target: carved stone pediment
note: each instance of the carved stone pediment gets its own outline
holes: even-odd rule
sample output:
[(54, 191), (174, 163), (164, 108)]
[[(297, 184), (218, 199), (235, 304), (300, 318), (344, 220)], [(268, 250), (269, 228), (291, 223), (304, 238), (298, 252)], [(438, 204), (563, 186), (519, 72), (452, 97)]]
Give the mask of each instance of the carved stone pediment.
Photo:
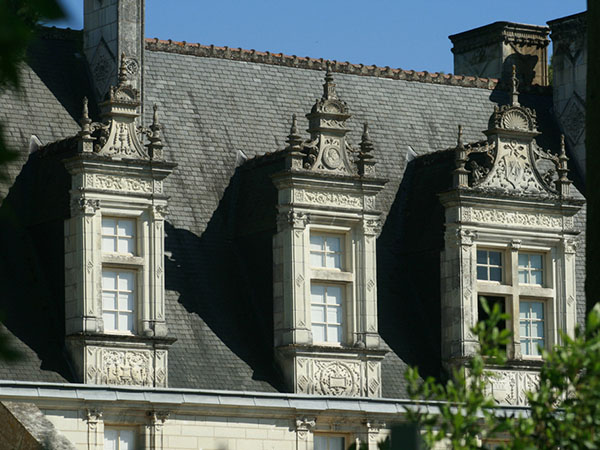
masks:
[(483, 132), (488, 136), (487, 141), (464, 146), (462, 142), (462, 132), (460, 126), (458, 142), (455, 152), (456, 168), (454, 172), (454, 186), (460, 188), (475, 188), (506, 195), (523, 195), (568, 197), (570, 182), (567, 177), (568, 169), (564, 138), (562, 142), (560, 156), (544, 150), (537, 145), (534, 138), (539, 135), (535, 112), (520, 105), (518, 101), (517, 80), (513, 65), (512, 90), (512, 104), (495, 108), (489, 120), (489, 128)]
[(309, 122), (310, 139), (304, 140), (298, 135), (295, 115), (288, 139), (289, 168), (344, 175), (375, 176), (374, 163), (372, 152), (374, 147), (370, 140), (366, 124), (359, 150), (355, 149), (346, 139), (347, 130), (345, 121), (351, 117), (346, 103), (337, 97), (332, 74), (328, 69), (323, 87), (323, 95), (321, 99), (317, 99), (310, 112), (306, 117)]
[[(138, 127), (135, 122), (138, 116), (137, 109), (140, 105), (140, 96), (139, 91), (129, 84), (128, 77), (137, 73), (137, 62), (122, 55), (119, 77), (119, 84), (110, 88), (104, 102), (100, 105), (104, 111), (104, 122), (92, 122), (88, 116), (87, 99), (84, 99), (82, 119), (80, 120), (81, 130), (78, 134), (79, 140), (79, 148), (81, 152), (93, 152), (102, 156), (108, 156), (114, 159), (162, 159), (162, 144), (156, 104), (154, 107), (153, 122), (150, 127)], [(151, 142), (146, 146), (140, 141), (145, 134)]]

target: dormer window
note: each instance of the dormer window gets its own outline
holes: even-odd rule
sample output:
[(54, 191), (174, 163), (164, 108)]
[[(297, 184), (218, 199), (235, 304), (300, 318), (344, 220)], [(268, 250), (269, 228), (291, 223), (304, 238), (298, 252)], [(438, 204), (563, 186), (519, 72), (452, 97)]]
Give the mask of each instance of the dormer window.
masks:
[(135, 241), (136, 235), (135, 231), (136, 223), (134, 219), (102, 217), (102, 251), (109, 253), (117, 253), (127, 255), (134, 255), (136, 250)]
[(313, 343), (318, 344), (335, 344), (340, 345), (343, 341), (343, 287), (339, 285), (312, 284), (311, 287), (311, 319), (312, 325)]
[(339, 236), (320, 233), (312, 233), (310, 239), (310, 263), (313, 268), (317, 268), (342, 269), (343, 265), (343, 257), (344, 253), (342, 249), (343, 241), (343, 236)]
[(101, 223), (102, 275), (102, 314), (104, 325), (104, 331), (108, 333), (125, 334), (134, 334), (136, 327), (137, 291), (138, 273), (143, 265), (144, 257), (135, 257), (136, 251), (136, 219), (132, 218), (112, 217), (102, 217)]
[(503, 276), (502, 253), (499, 251), (479, 249), (477, 251), (477, 279), (481, 281), (487, 281), (502, 282)]
[(129, 333), (134, 333), (135, 311), (136, 273), (132, 271), (125, 271), (103, 270), (102, 275), (102, 298), (104, 329), (106, 332)]
[(519, 283), (524, 284), (529, 284), (542, 286), (544, 284), (543, 267), (543, 254), (519, 253), (518, 259)]

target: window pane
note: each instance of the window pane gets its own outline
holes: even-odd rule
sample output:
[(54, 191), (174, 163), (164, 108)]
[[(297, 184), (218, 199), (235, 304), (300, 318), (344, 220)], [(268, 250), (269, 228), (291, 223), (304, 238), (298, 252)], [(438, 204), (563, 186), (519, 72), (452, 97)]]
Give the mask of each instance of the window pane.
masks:
[(120, 430), (120, 446), (118, 450), (133, 450), (135, 445), (134, 438), (134, 431), (132, 430)]
[(325, 322), (325, 306), (313, 305), (312, 304), (311, 311), (311, 318), (313, 322)]
[(479, 266), (477, 268), (477, 279), (482, 280), (488, 280), (488, 268), (484, 266), (483, 267)]
[(542, 319), (544, 318), (543, 309), (543, 304), (540, 302), (533, 302), (529, 303), (531, 310), (531, 315), (532, 319)]
[(328, 326), (327, 331), (328, 335), (327, 336), (327, 341), (330, 343), (340, 343), (342, 339), (341, 338), (341, 334), (342, 330), (340, 326)]
[(116, 292), (102, 292), (103, 309), (108, 310), (116, 310), (117, 308), (117, 296)]
[(533, 322), (531, 325), (531, 333), (532, 337), (541, 338), (545, 337), (544, 336), (544, 327), (543, 322)]
[(117, 450), (117, 445), (118, 437), (117, 430), (113, 429), (110, 429), (105, 427), (104, 432), (104, 450)]
[(134, 252), (134, 239), (132, 238), (120, 238), (118, 242), (118, 252), (121, 253), (128, 253), (133, 254)]
[(528, 267), (528, 254), (519, 253), (518, 258), (518, 265), (522, 267)]
[(325, 325), (318, 325), (313, 324), (312, 327), (313, 338), (313, 342), (325, 342)]
[(543, 275), (542, 271), (541, 271), (536, 270), (531, 272), (531, 278), (530, 282), (531, 284), (535, 284), (542, 285), (543, 283)]
[(102, 234), (105, 235), (115, 235), (116, 233), (116, 223), (115, 219), (109, 218), (102, 218)]
[(105, 290), (116, 290), (116, 279), (117, 277), (116, 272), (108, 271), (103, 271), (102, 274), (102, 289)]
[(519, 283), (523, 284), (527, 284), (528, 282), (528, 272), (520, 270), (519, 271)]
[(122, 311), (133, 311), (133, 293), (119, 293), (119, 298), (118, 296), (119, 304), (119, 310)]
[(321, 285), (311, 285), (311, 301), (314, 303), (325, 303), (324, 299), (325, 297), (325, 287)]
[(103, 236), (102, 239), (102, 251), (105, 252), (115, 252), (116, 250), (116, 238), (112, 237)]
[(531, 268), (540, 269), (542, 268), (542, 255), (536, 254), (533, 254), (529, 255)]
[(134, 236), (134, 220), (120, 219), (118, 222), (118, 235), (121, 236)]
[(331, 252), (340, 252), (341, 250), (341, 239), (338, 237), (328, 237), (327, 240), (327, 250)]
[(119, 275), (118, 283), (119, 291), (131, 291), (133, 290), (134, 282), (133, 283), (134, 274), (131, 272), (120, 272)]
[(325, 266), (328, 268), (336, 268), (341, 269), (341, 255), (339, 254), (327, 254), (326, 257), (326, 262)]
[(313, 251), (324, 251), (325, 246), (324, 243), (324, 236), (312, 235), (310, 237), (310, 250)]
[(521, 341), (521, 351), (523, 355), (531, 355), (531, 349), (530, 342), (528, 341)]
[(477, 250), (477, 263), (480, 264), (487, 264), (487, 251), (481, 250)]
[(117, 313), (115, 312), (106, 312), (106, 310), (103, 314), (104, 328), (105, 331), (116, 331), (117, 329)]
[(119, 323), (119, 331), (133, 331), (133, 314), (129, 313), (120, 313), (118, 317)]
[(521, 319), (529, 317), (529, 313), (530, 303), (528, 302), (522, 301), (519, 303), (520, 317)]
[(528, 335), (527, 324), (523, 322), (520, 323), (519, 332), (521, 337), (527, 337)]
[(341, 305), (341, 287), (333, 286), (328, 286), (327, 289), (327, 302), (328, 304), (332, 304)]
[(310, 256), (310, 263), (311, 267), (324, 267), (324, 263), (323, 258), (324, 260), (324, 255), (321, 253), (311, 253)]
[(489, 264), (491, 265), (500, 266), (501, 264), (501, 252), (491, 251), (489, 253)]
[(342, 437), (330, 437), (329, 440), (329, 450), (344, 450), (344, 438)]
[(327, 323), (332, 324), (341, 324), (342, 320), (342, 313), (341, 315), (342, 310), (341, 307), (333, 307), (329, 306), (327, 309)]
[(491, 267), (490, 270), (490, 280), (493, 281), (501, 282), (502, 280), (502, 271), (500, 267), (494, 268), (496, 267)]
[(534, 341), (530, 344), (530, 351), (529, 355), (534, 356), (541, 356), (541, 354), (538, 348), (539, 343), (538, 341)]
[(314, 438), (314, 450), (328, 450), (327, 445), (327, 438), (328, 437), (324, 436), (315, 435)]

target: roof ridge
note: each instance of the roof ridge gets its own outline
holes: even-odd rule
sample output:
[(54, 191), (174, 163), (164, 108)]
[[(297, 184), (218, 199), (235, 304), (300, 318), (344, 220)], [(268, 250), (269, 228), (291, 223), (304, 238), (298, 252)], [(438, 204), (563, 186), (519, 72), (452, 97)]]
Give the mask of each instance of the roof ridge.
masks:
[(80, 39), (83, 35), (83, 30), (77, 30), (69, 28), (62, 28), (54, 26), (39, 25), (36, 29), (36, 36), (43, 39), (66, 40), (75, 40)]
[(473, 76), (446, 74), (435, 72), (408, 70), (373, 65), (355, 64), (333, 60), (319, 59), (279, 53), (264, 52), (239, 48), (221, 47), (210, 45), (203, 45), (199, 43), (189, 43), (185, 41), (161, 40), (157, 38), (145, 38), (146, 49), (152, 51), (161, 51), (173, 53), (259, 63), (317, 70), (325, 70), (329, 69), (334, 72), (364, 76), (371, 76), (383, 78), (467, 87), (483, 88), (492, 90), (499, 84), (499, 80), (492, 78), (482, 78)]

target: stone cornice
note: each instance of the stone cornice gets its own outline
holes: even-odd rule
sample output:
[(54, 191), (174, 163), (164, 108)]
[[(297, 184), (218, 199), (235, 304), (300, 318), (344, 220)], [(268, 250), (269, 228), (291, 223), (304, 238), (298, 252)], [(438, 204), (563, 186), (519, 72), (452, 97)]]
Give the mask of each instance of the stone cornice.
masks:
[(582, 37), (587, 29), (587, 21), (586, 12), (576, 14), (547, 22), (551, 31), (551, 39), (554, 41), (567, 40), (571, 40), (577, 37)]
[(528, 25), (508, 22), (496, 22), (488, 25), (449, 36), (449, 38), (454, 45), (451, 52), (456, 53), (456, 52), (463, 53), (467, 51), (497, 43), (512, 43), (510, 44), (544, 47), (548, 46), (549, 42), (548, 36), (550, 29), (545, 26)]

